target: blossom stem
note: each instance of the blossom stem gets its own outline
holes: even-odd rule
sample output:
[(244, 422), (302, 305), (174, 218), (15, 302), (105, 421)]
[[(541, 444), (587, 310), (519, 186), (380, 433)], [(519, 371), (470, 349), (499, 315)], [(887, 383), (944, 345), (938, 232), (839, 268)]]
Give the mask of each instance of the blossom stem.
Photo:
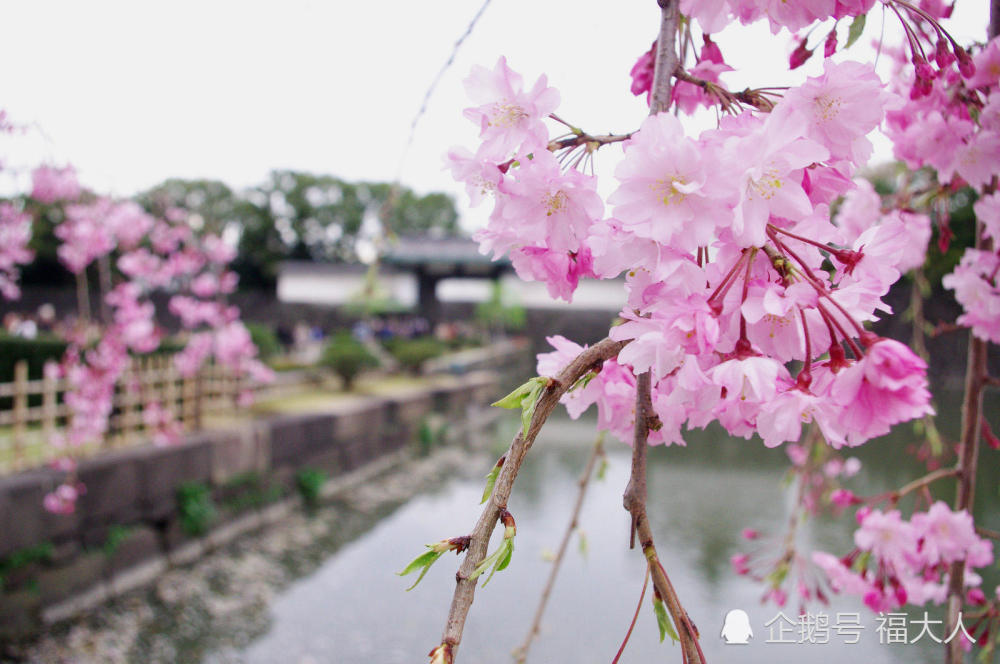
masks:
[(799, 308), (800, 318), (802, 322), (805, 348), (805, 359), (803, 368), (800, 373), (800, 377), (804, 374), (809, 377), (810, 382), (811, 380), (811, 374), (812, 354), (810, 333), (804, 310), (800, 306)]
[(750, 345), (747, 335), (747, 325), (746, 320), (742, 312), (742, 304), (746, 302), (748, 295), (750, 276), (753, 264), (753, 260), (758, 249), (754, 246), (747, 254), (748, 258), (746, 262), (746, 267), (741, 297), (740, 320), (740, 336), (737, 342), (737, 351), (743, 346), (749, 349)]
[(824, 297), (840, 311), (856, 330), (859, 336), (863, 336), (865, 332), (864, 328), (834, 299), (828, 289), (813, 276), (809, 271), (808, 265), (793, 251), (786, 245), (777, 238), (777, 234), (769, 228), (768, 233), (769, 237), (778, 245), (779, 249), (791, 257), (803, 268), (801, 273), (817, 292), (819, 296)]
[(830, 252), (831, 248), (827, 245), (797, 234), (770, 223), (767, 226), (768, 230), (771, 230), (779, 232), (792, 238), (814, 246), (824, 251)]
[(748, 255), (748, 250), (743, 249), (740, 258), (736, 261), (721, 282), (709, 297), (707, 301), (710, 305), (713, 300), (724, 298), (730, 287), (735, 281), (735, 276), (744, 261)]
[(856, 359), (861, 359), (864, 355), (863, 351), (846, 331), (838, 320), (823, 306), (820, 301), (816, 305), (822, 316), (833, 324), (842, 337), (847, 343), (851, 350), (855, 355)]

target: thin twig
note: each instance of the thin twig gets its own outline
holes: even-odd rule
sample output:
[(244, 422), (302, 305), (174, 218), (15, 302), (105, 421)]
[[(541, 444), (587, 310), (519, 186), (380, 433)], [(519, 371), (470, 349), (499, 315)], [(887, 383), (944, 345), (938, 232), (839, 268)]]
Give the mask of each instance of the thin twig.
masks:
[(579, 516), (586, 493), (598, 458), (604, 456), (603, 445), (604, 436), (602, 432), (596, 440), (586, 465), (578, 481), (578, 494), (571, 515), (570, 519), (552, 564), (552, 568), (542, 593), (531, 625), (523, 643), (514, 652), (514, 658), (519, 664), (523, 664), (526, 660), (531, 643), (540, 630), (541, 620), (570, 541), (573, 532), (577, 529)]
[(549, 415), (553, 411), (562, 395), (581, 377), (608, 359), (616, 356), (627, 343), (605, 339), (580, 353), (549, 385), (538, 401), (526, 435), (519, 431), (514, 438), (490, 496), (470, 536), (470, 545), (456, 575), (456, 586), (440, 646), (433, 651), (443, 664), (453, 664), (462, 636), (465, 622), (473, 601), (478, 578), (470, 578), (478, 565), (486, 556), (489, 540), (498, 520), (501, 509), (505, 509), (515, 480), (525, 456)]
[(647, 565), (647, 568), (641, 593), (633, 616), (623, 641), (611, 663), (614, 664), (618, 663), (630, 639), (640, 613), (650, 577), (650, 570)]
[(872, 504), (888, 500), (895, 502), (904, 496), (916, 490), (923, 488), (940, 479), (951, 477), (960, 476), (962, 472), (957, 468), (942, 468), (929, 473), (908, 483), (899, 489), (883, 493), (864, 500), (865, 503)]

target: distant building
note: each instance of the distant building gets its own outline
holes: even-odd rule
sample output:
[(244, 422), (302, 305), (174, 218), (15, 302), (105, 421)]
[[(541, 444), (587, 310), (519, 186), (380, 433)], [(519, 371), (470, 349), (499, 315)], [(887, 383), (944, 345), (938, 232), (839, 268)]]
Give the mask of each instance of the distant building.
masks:
[[(571, 304), (552, 299), (543, 283), (522, 281), (513, 272), (508, 260), (493, 261), (478, 252), (477, 243), (467, 238), (403, 237), (383, 258), (377, 273), (377, 287), (381, 294), (432, 319), (436, 317), (439, 302), (480, 302), (490, 299), (492, 281), (498, 280), (512, 301), (528, 309), (559, 309), (569, 307), (617, 312), (625, 299), (621, 279), (602, 281), (582, 280)], [(337, 264), (302, 261), (286, 261), (278, 268), (277, 297), (282, 302), (337, 306), (357, 301), (366, 285), (367, 266), (359, 264)]]

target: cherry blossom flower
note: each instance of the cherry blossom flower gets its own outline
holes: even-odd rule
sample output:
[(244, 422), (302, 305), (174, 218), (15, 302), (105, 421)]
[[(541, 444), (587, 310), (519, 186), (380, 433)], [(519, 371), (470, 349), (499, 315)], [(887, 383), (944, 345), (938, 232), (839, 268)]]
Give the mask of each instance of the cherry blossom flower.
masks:
[(493, 160), (498, 163), (508, 160), (519, 150), (524, 154), (532, 150), (543, 149), (548, 141), (548, 133), (542, 120), (555, 110), (559, 103), (559, 93), (553, 88), (548, 88), (546, 76), (540, 77), (530, 91), (525, 91), (522, 77), (508, 67), (506, 58), (501, 57), (492, 71), (476, 65), (465, 82), (466, 91), (477, 106), (465, 110), (465, 116), (480, 126), (480, 137), (484, 140), (477, 154), (478, 158)]
[(81, 190), (74, 168), (70, 166), (59, 168), (48, 166), (40, 166), (32, 171), (32, 198), (41, 202), (49, 204), (59, 201), (72, 201), (79, 197)]

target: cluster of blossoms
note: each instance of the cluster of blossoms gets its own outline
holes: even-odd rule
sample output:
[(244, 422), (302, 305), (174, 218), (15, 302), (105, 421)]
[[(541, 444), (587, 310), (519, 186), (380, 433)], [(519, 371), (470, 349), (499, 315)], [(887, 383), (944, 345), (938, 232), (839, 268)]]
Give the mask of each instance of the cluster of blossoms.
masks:
[[(162, 334), (155, 323), (155, 308), (149, 297), (157, 291), (175, 292), (169, 303), (170, 310), (179, 317), (184, 328), (193, 331), (184, 349), (173, 358), (181, 376), (192, 376), (211, 355), (222, 364), (261, 382), (271, 379), (270, 370), (256, 358), (257, 351), (235, 307), (227, 306), (222, 297), (235, 289), (237, 276), (226, 267), (236, 253), (215, 235), (197, 236), (191, 229), (182, 210), (168, 210), (163, 219), (157, 219), (132, 202), (117, 203), (101, 197), (91, 203), (66, 205), (66, 220), (54, 230), (63, 241), (59, 249), (60, 257), (69, 270), (79, 274), (92, 262), (118, 251), (117, 268), (127, 278), (104, 296), (113, 314), (94, 345), (83, 327), (71, 339), (70, 347), (57, 371), (69, 384), (65, 399), (73, 414), (64, 435), (58, 436), (54, 444), (73, 447), (97, 440), (106, 433), (114, 401), (115, 388), (128, 366), (130, 353), (146, 354), (158, 349)], [(160, 443), (180, 440), (180, 426), (172, 420), (171, 411), (153, 403), (145, 409), (146, 424)]]
[[(923, 30), (912, 28), (908, 31), (910, 48), (893, 53), (897, 62), (897, 75), (893, 79), (898, 101), (886, 113), (886, 133), (892, 139), (896, 157), (913, 169), (928, 167), (933, 169), (937, 181), (927, 193), (933, 201), (940, 202), (937, 222), (944, 249), (950, 236), (947, 198), (963, 186), (972, 187), (980, 198), (973, 208), (983, 229), (981, 246), (968, 248), (954, 272), (943, 279), (944, 287), (953, 290), (965, 313), (957, 322), (970, 328), (975, 336), (995, 343), (1000, 342), (1000, 289), (997, 284), (1000, 256), (997, 252), (1000, 233), (1000, 198), (995, 191), (1000, 151), (1000, 38), (995, 38), (971, 56), (949, 40), (932, 15), (921, 16)], [(906, 65), (907, 58), (916, 65), (911, 68)], [(936, 43), (931, 40), (930, 35), (937, 35)]]
[[(817, 421), (832, 446), (857, 445), (888, 432), (891, 426), (932, 412), (925, 377), (926, 365), (903, 344), (869, 334), (861, 325), (889, 308), (880, 299), (926, 245), (930, 223), (922, 215), (881, 214), (876, 205), (874, 219), (830, 219), (830, 203), (856, 188), (851, 178), (872, 152), (865, 135), (879, 125), (889, 98), (872, 69), (857, 63), (827, 64), (823, 74), (788, 92), (769, 114), (746, 113), (723, 119), (719, 128), (689, 138), (678, 119), (668, 114), (652, 115), (624, 144), (624, 156), (615, 173), (620, 185), (608, 199), (612, 213), (607, 217), (593, 177), (562, 168), (550, 150), (543, 118), (553, 111), (557, 95), (541, 81), (529, 92), (502, 59), (493, 71), (476, 70), (468, 86), (483, 104), (466, 112), (481, 124), (483, 142), (476, 154), (451, 152), (454, 171), (475, 193), (490, 192), (496, 203), (488, 227), (478, 234), (483, 251), (508, 252), (521, 277), (545, 281), (552, 294), (569, 299), (581, 276), (611, 278), (626, 273), (626, 303), (611, 337), (631, 343), (572, 399), (581, 406), (597, 403), (601, 422), (625, 441), (631, 436), (635, 373), (652, 372), (653, 406), (663, 426), (651, 435), (651, 442), (682, 443), (681, 428), (719, 421), (731, 434), (747, 437), (757, 431), (769, 447), (798, 439), (803, 422)], [(567, 361), (582, 349), (566, 347), (562, 360)], [(801, 365), (795, 376), (785, 367), (793, 360)]]
[[(6, 297), (17, 297), (17, 265), (29, 262), (33, 254), (26, 248), (31, 237), (32, 211), (47, 206), (59, 208), (54, 234), (61, 241), (56, 251), (61, 262), (81, 280), (95, 262), (114, 284), (103, 295), (102, 309), (106, 312), (98, 335), (93, 324), (83, 318), (67, 329), (68, 348), (60, 363), (50, 363), (44, 368), (48, 377), (66, 381), (64, 400), (70, 411), (67, 426), (50, 441), (54, 447), (67, 449), (99, 441), (107, 432), (118, 384), (126, 378), (131, 355), (157, 351), (162, 337), (151, 296), (157, 292), (173, 293), (168, 305), (190, 336), (186, 347), (173, 358), (181, 376), (191, 376), (210, 358), (256, 381), (269, 381), (272, 372), (257, 359), (257, 350), (235, 307), (225, 304), (225, 296), (235, 290), (238, 278), (228, 267), (236, 252), (217, 236), (194, 234), (183, 211), (170, 209), (159, 219), (133, 202), (94, 196), (80, 187), (74, 169), (42, 166), (33, 170), (31, 195), (22, 201), (0, 204), (0, 288)], [(75, 463), (70, 455), (55, 462), (56, 467), (67, 472), (66, 481), (45, 497), (45, 507), (56, 512), (73, 512), (76, 498), (86, 489), (74, 479)], [(144, 408), (144, 424), (158, 444), (179, 441), (182, 428), (172, 415), (173, 408), (154, 402)], [(111, 274), (111, 257), (116, 257), (117, 273)], [(240, 397), (242, 402), (251, 399), (249, 391)]]
[[(893, 425), (933, 415), (924, 361), (902, 343), (874, 335), (865, 325), (892, 311), (882, 299), (903, 273), (922, 267), (935, 222), (943, 245), (948, 239), (947, 198), (967, 184), (980, 196), (974, 210), (984, 230), (980, 247), (968, 250), (957, 269), (943, 281), (966, 310), (959, 322), (981, 338), (1000, 342), (1000, 252), (1000, 194), (995, 193), (1000, 150), (1000, 38), (972, 52), (960, 47), (939, 24), (952, 8), (935, 0), (883, 3), (902, 20), (909, 48), (891, 54), (900, 64), (892, 86), (885, 86), (870, 65), (826, 59), (822, 73), (780, 95), (764, 90), (730, 93), (718, 81), (729, 68), (710, 35), (735, 19), (746, 24), (766, 17), (773, 28), (796, 31), (828, 18), (857, 17), (860, 26), (875, 0), (682, 2), (681, 11), (701, 25), (703, 46), (694, 66), (677, 70), (670, 104), (685, 114), (715, 104), (729, 112), (715, 128), (692, 136), (672, 113), (654, 114), (630, 135), (593, 137), (554, 115), (559, 98), (543, 76), (529, 89), (502, 57), (493, 70), (475, 68), (465, 84), (476, 105), (465, 112), (481, 129), (477, 150), (453, 149), (446, 160), (475, 205), (492, 199), (493, 211), (477, 237), (482, 252), (508, 255), (521, 278), (544, 282), (552, 296), (570, 300), (581, 278), (625, 278), (624, 305), (609, 336), (627, 345), (565, 393), (563, 402), (574, 419), (596, 404), (599, 428), (631, 442), (635, 424), (636, 376), (648, 372), (652, 378), (650, 444), (684, 444), (682, 430), (718, 422), (733, 436), (759, 436), (768, 447), (800, 440), (803, 424), (813, 424), (833, 449), (856, 446), (888, 433)], [(861, 509), (855, 551), (842, 561), (822, 552), (810, 560), (786, 549), (778, 561), (784, 579), (793, 560), (800, 561), (802, 599), (825, 599), (816, 570), (828, 576), (827, 588), (861, 595), (875, 611), (944, 599), (949, 564), (966, 562), (966, 587), (980, 582), (972, 570), (992, 562), (992, 545), (976, 536), (969, 514), (938, 503), (904, 522), (898, 513)], [(909, 168), (934, 167), (939, 181), (923, 192), (907, 191), (886, 203), (858, 173), (874, 150), (866, 135), (882, 126)], [(832, 480), (857, 472), (858, 461), (834, 459), (808, 470), (807, 512), (831, 504), (839, 511), (862, 501)], [(614, 171), (618, 186), (605, 201), (598, 195), (596, 178), (577, 168), (600, 147), (621, 142), (624, 154)], [(555, 350), (538, 356), (538, 374), (553, 378), (586, 348), (562, 337), (548, 338)], [(651, 94), (656, 43), (631, 69), (633, 95)], [(789, 64), (796, 68), (812, 54), (804, 38)], [(547, 118), (569, 127), (567, 134), (549, 136)], [(835, 26), (823, 45), (825, 57), (837, 51)], [(808, 467), (803, 447), (789, 449), (797, 466)], [(778, 580), (770, 598), (783, 604), (787, 597)], [(749, 574), (748, 558), (739, 558), (737, 567)]]
[(854, 533), (855, 549), (841, 559), (822, 551), (814, 551), (811, 560), (825, 572), (834, 591), (861, 596), (865, 604), (874, 611), (892, 611), (906, 604), (923, 605), (929, 602), (940, 604), (946, 599), (949, 567), (953, 562), (966, 562), (964, 584), (968, 589), (971, 603), (982, 603), (981, 579), (971, 568), (983, 568), (993, 562), (992, 542), (981, 538), (976, 533), (971, 515), (965, 511), (954, 512), (943, 502), (937, 501), (925, 512), (915, 513), (909, 521), (903, 519), (898, 510), (883, 511), (861, 508), (856, 517), (860, 528)]
[[(34, 259), (34, 252), (29, 249), (32, 218), (19, 207), (8, 201), (0, 203), (0, 296), (9, 300), (17, 299), (20, 295), (19, 282), (20, 273), (19, 266), (29, 264)], [(8, 122), (6, 112), (0, 109), (0, 134), (13, 132), (14, 126)], [(0, 170), (4, 169), (2, 163), (0, 163)]]
[(16, 299), (20, 296), (19, 281), (19, 266), (31, 263), (35, 254), (28, 246), (31, 236), (31, 217), (7, 201), (0, 204), (0, 295), (7, 299)]
[(765, 18), (769, 21), (772, 31), (776, 33), (784, 28), (796, 31), (829, 18), (840, 18), (865, 14), (874, 6), (876, 0), (803, 0), (796, 2), (786, 2), (782, 0), (713, 0), (709, 1), (681, 0), (680, 9), (686, 15), (696, 20), (706, 31), (714, 33), (736, 20), (745, 25), (750, 24)]

